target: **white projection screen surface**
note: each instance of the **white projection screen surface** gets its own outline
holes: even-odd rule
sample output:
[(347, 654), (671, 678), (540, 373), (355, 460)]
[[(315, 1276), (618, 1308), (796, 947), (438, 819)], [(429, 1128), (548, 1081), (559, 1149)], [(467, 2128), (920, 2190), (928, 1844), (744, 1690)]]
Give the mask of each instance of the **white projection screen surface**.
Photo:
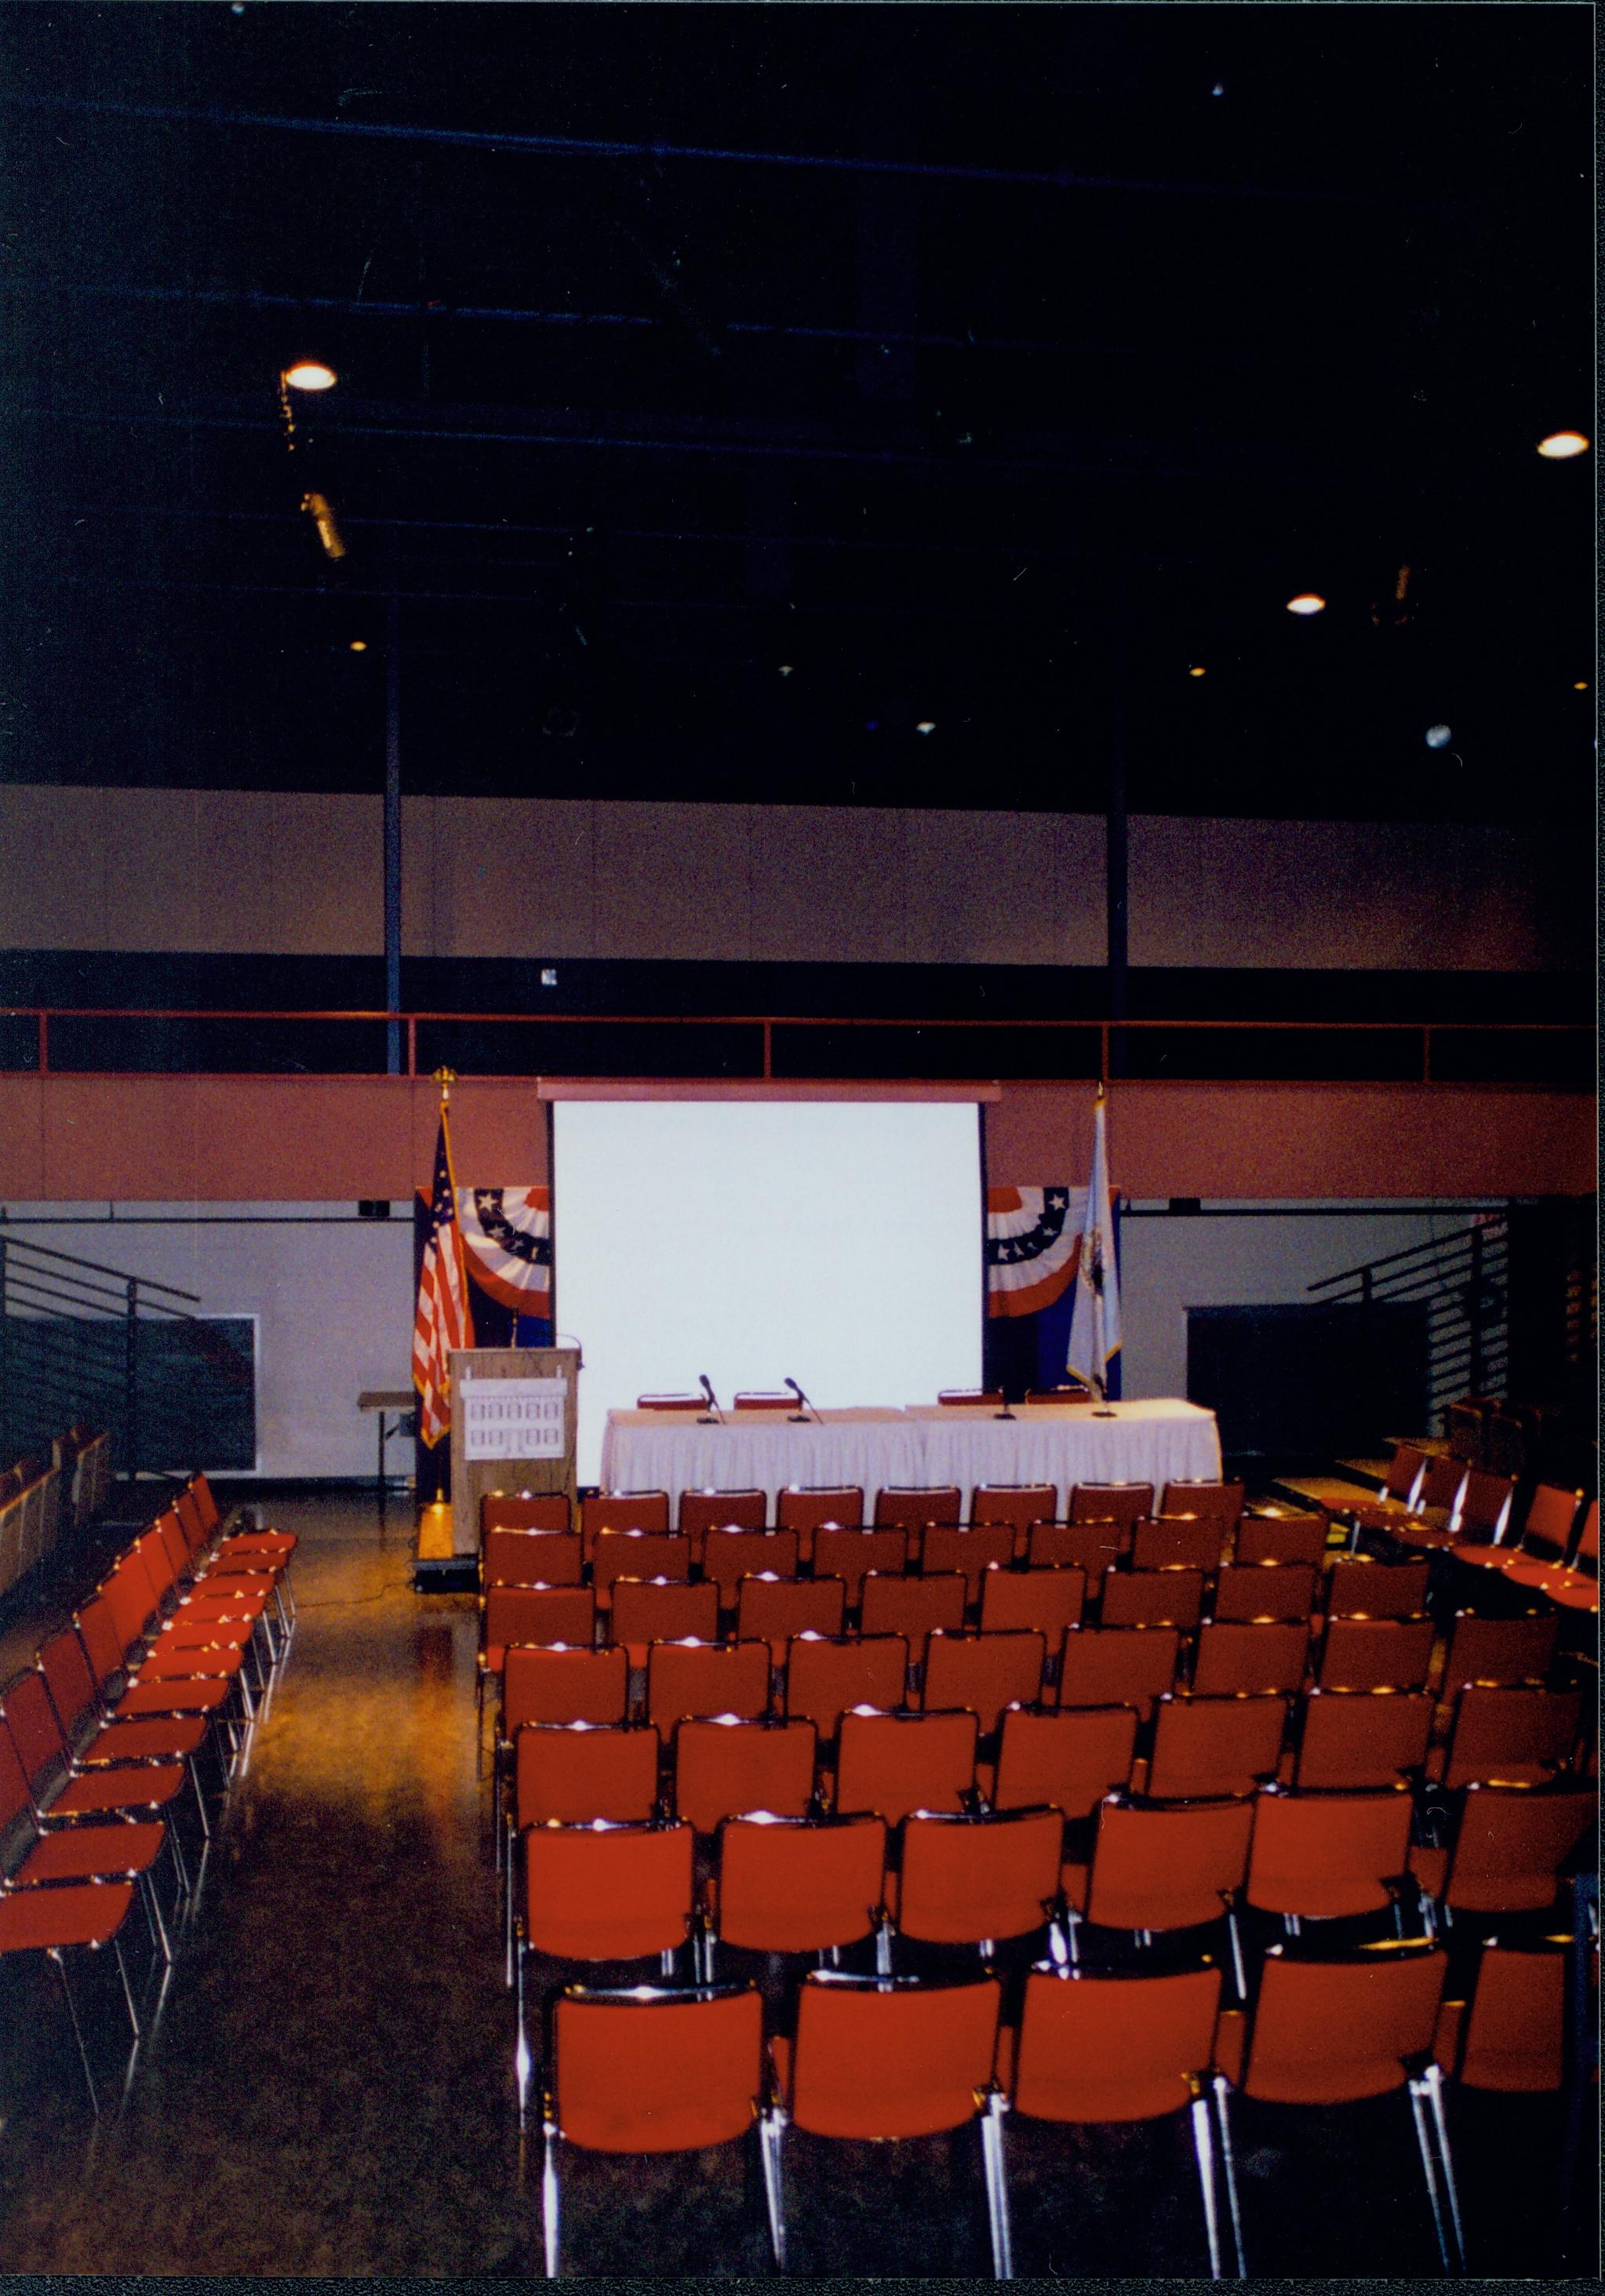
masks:
[(933, 1401), (939, 1389), (980, 1382), (984, 1275), (979, 1113), (975, 1103), (655, 1101), (559, 1101), (553, 1107), (553, 1238), (557, 1318), (583, 1348), (577, 1471), (581, 1484), (599, 1481), (605, 1414), (646, 1392), (693, 1390), (705, 1372), (725, 1407), (737, 1389), (777, 1390), (790, 1374), (821, 1408)]

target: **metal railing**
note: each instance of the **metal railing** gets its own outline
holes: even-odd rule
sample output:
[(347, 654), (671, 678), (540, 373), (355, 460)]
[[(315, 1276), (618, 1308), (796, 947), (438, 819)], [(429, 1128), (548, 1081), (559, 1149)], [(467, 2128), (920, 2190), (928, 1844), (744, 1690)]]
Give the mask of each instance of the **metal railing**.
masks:
[(1424, 1308), (1427, 1341), (1427, 1427), (1437, 1428), (1446, 1406), (1461, 1396), (1505, 1392), (1509, 1372), (1510, 1221), (1504, 1211), (1477, 1214), (1471, 1226), (1442, 1239), (1431, 1239), (1322, 1279), (1306, 1288), (1321, 1305), (1358, 1312), (1360, 1371), (1377, 1357), (1366, 1330), (1372, 1309), (1413, 1302)]
[(208, 1390), (221, 1400), (255, 1375), (195, 1308), (199, 1295), (44, 1245), (8, 1232), (0, 1211), (0, 1457), (48, 1453), (53, 1439), (80, 1421), (111, 1431), (114, 1466), (130, 1480), (142, 1470), (185, 1472), (192, 1461), (158, 1457), (148, 1412), (151, 1325), (183, 1328), (186, 1375), (198, 1382), (202, 1406)]
[(927, 1079), (1231, 1081), (1497, 1082), (1593, 1087), (1593, 1029), (1583, 1023), (906, 1016), (697, 1013), (600, 1013), (0, 1006), (0, 1070), (34, 1074), (186, 1073), (426, 1076), (441, 1064), (464, 1074), (692, 1075), (800, 1081), (871, 1074)]

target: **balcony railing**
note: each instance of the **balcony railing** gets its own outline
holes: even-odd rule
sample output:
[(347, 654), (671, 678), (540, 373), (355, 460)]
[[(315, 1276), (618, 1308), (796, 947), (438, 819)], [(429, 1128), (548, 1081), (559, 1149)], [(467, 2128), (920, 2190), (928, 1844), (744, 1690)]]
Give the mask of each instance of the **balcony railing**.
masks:
[(1517, 1084), (1592, 1091), (1595, 1080), (1593, 1029), (1576, 1023), (856, 1017), (788, 1014), (708, 1014), (0, 1007), (0, 1074), (428, 1075), (444, 1065), (462, 1075), (725, 1077), (745, 1079), (1102, 1080)]

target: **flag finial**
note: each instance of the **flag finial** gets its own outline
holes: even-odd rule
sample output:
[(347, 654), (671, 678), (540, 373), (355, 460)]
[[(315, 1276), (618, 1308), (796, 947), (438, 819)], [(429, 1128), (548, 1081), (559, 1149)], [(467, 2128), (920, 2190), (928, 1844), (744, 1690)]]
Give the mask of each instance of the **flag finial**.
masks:
[(457, 1072), (448, 1067), (442, 1066), (432, 1072), (432, 1079), (440, 1086), (442, 1108), (449, 1104), (449, 1086), (457, 1080)]

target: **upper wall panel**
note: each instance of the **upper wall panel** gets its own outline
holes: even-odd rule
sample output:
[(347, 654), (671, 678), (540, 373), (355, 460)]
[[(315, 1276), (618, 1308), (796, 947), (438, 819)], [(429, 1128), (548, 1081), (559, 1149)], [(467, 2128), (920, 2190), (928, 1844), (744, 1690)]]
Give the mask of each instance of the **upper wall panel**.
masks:
[[(405, 952), (419, 957), (1096, 965), (1104, 950), (1104, 824), (1097, 815), (422, 797), (403, 801), (403, 923)], [(1558, 900), (1548, 832), (1533, 828), (1134, 817), (1130, 825), (1129, 957), (1134, 966), (1519, 972), (1585, 968), (1592, 921)], [(0, 947), (39, 950), (372, 955), (382, 950), (381, 801), (378, 796), (42, 787), (0, 785)]]

